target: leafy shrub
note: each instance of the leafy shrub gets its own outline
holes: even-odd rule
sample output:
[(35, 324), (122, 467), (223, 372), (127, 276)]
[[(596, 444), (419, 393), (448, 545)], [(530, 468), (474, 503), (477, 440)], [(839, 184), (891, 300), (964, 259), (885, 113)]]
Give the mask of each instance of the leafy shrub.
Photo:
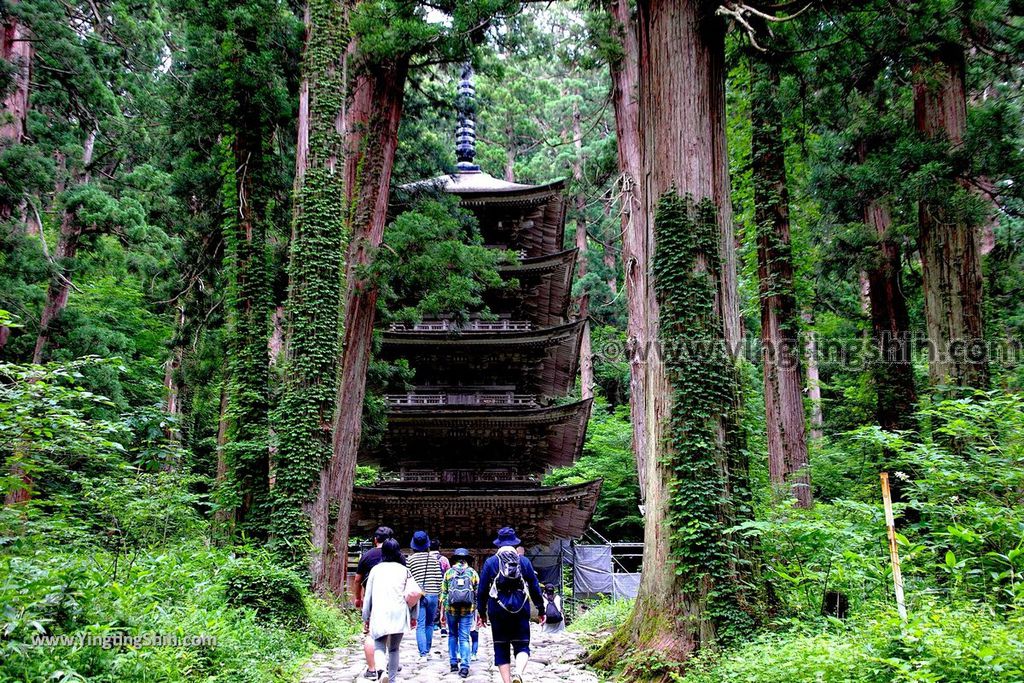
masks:
[(309, 623), (309, 615), (306, 608), (302, 581), (294, 571), (276, 565), (271, 557), (263, 552), (236, 559), (224, 570), (223, 581), (227, 602), (231, 607), (252, 609), (258, 619), (266, 623), (302, 628)]
[(1019, 623), (1002, 621), (976, 606), (967, 604), (951, 606), (928, 601), (913, 611), (907, 624), (901, 624), (891, 607), (875, 605), (870, 613), (845, 623), (833, 619), (803, 625), (790, 632), (766, 634), (749, 644), (724, 652), (705, 653), (691, 661), (686, 674), (672, 677), (680, 683), (883, 683), (896, 682), (931, 683), (941, 681), (961, 683), (1001, 683), (1024, 680), (1024, 630)]
[(632, 612), (634, 600), (617, 600), (603, 599), (586, 605), (585, 609), (577, 609), (575, 617), (568, 626), (569, 630), (580, 633), (593, 633), (613, 631), (627, 619)]

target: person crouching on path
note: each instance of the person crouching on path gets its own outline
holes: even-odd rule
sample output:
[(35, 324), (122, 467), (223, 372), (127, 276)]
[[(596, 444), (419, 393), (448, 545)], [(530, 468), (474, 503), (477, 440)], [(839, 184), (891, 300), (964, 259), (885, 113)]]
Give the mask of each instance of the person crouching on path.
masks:
[[(353, 594), (355, 607), (361, 610), (363, 606), (363, 597), (368, 576), (373, 567), (381, 562), (381, 546), (387, 540), (393, 537), (393, 530), (386, 526), (379, 526), (375, 532), (373, 538), (374, 547), (362, 554), (357, 565), (354, 581)], [(364, 639), (364, 655), (367, 667), (363, 677), (373, 680), (376, 676), (374, 665), (374, 640), (367, 634)], [(402, 564), (406, 561), (402, 556)]]
[(413, 576), (425, 594), (420, 603), (416, 635), (419, 654), (421, 658), (429, 657), (434, 635), (434, 619), (438, 606), (443, 576), (437, 554), (430, 551), (430, 539), (425, 531), (416, 531), (410, 544), (413, 552), (408, 559), (408, 566)]
[(443, 611), (443, 623), (447, 623), (451, 672), (458, 672), (463, 679), (468, 677), (471, 658), (471, 634), (476, 618), (476, 594), (479, 584), (479, 574), (468, 565), (470, 558), (469, 551), (464, 548), (457, 548), (452, 558), (454, 565), (445, 572), (441, 593), (441, 603)]
[(368, 577), (362, 611), (365, 629), (374, 640), (374, 663), (375, 679), (380, 683), (390, 683), (395, 681), (399, 668), (399, 647), (405, 631), (417, 625), (416, 618), (412, 613), (422, 592), (410, 572), (403, 564), (399, 543), (393, 539), (388, 539), (381, 545), (381, 562), (374, 566)]
[[(522, 683), (530, 655), (530, 600), (540, 613), (540, 624), (544, 623), (543, 599), (539, 583), (531, 562), (517, 553), (516, 548), (521, 542), (512, 527), (505, 527), (500, 530), (494, 544), (499, 549), (483, 564), (477, 595), (477, 604), (482, 625), (491, 624), (495, 664), (498, 668), (503, 683)], [(515, 654), (515, 673), (511, 673), (511, 651)]]

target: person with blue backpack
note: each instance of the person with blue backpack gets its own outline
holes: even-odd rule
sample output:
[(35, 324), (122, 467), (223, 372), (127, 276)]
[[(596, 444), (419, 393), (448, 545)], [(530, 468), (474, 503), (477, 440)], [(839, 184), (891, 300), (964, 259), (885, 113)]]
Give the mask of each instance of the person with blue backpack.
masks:
[[(531, 562), (516, 551), (521, 542), (513, 528), (503, 527), (494, 542), (497, 552), (486, 560), (481, 570), (477, 598), (480, 625), (485, 626), (490, 623), (494, 648), (494, 659), (503, 683), (523, 683), (523, 677), (530, 658), (530, 635), (531, 603), (538, 609), (540, 623), (544, 624), (544, 603), (539, 582)], [(511, 668), (513, 652), (515, 659), (515, 674)]]
[(468, 678), (471, 659), (471, 634), (476, 618), (476, 595), (479, 584), (479, 574), (468, 565), (471, 558), (469, 551), (464, 548), (457, 548), (452, 557), (453, 565), (446, 571), (441, 589), (442, 623), (447, 623), (451, 672), (458, 672), (462, 678)]

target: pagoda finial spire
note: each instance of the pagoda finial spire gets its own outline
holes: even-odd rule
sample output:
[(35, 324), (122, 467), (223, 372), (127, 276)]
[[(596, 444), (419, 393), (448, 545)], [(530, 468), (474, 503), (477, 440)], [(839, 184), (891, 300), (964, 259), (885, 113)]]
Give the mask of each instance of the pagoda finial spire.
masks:
[(457, 92), (456, 105), (458, 117), (458, 122), (456, 130), (456, 144), (457, 168), (459, 172), (472, 172), (480, 170), (474, 161), (476, 155), (475, 144), (476, 140), (475, 125), (475, 88), (473, 82), (473, 68), (468, 62), (463, 66)]

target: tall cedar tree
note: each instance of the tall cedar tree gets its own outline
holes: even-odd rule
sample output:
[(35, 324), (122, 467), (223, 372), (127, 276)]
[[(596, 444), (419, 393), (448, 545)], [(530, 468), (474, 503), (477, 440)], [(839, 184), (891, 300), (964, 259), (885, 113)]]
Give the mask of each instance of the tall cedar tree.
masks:
[(800, 507), (809, 507), (812, 501), (804, 408), (799, 339), (799, 323), (794, 281), (794, 270), (790, 234), (789, 205), (783, 133), (783, 114), (779, 105), (780, 64), (776, 55), (754, 53), (751, 58), (751, 95), (752, 155), (759, 291), (760, 295), (762, 351), (769, 473), (772, 484), (792, 495)]
[[(958, 178), (935, 184), (931, 194), (920, 201), (918, 226), (927, 331), (934, 355), (929, 364), (929, 375), (933, 385), (954, 385), (983, 389), (988, 386), (988, 367), (982, 315), (982, 272), (977, 219), (955, 199), (969, 191), (969, 178), (960, 173)], [(955, 159), (962, 154), (967, 124), (966, 63), (964, 46), (956, 41), (932, 35), (933, 47), (915, 67), (914, 113), (917, 129), (926, 137), (941, 144), (955, 166), (962, 162)], [(959, 7), (951, 13), (961, 24), (959, 14), (968, 10)]]
[(737, 636), (751, 624), (746, 610), (739, 550), (727, 530), (749, 513), (747, 470), (738, 423), (739, 380), (729, 344), (739, 340), (736, 302), (733, 246), (724, 124), (724, 23), (714, 15), (714, 4), (684, 0), (638, 2), (640, 128), (643, 132), (641, 156), (644, 237), (654, 250), (651, 262), (637, 264), (648, 279), (645, 299), (641, 304), (651, 339), (639, 340), (648, 350), (644, 372), (647, 438), (644, 572), (633, 614), (596, 657), (610, 663), (626, 651), (658, 650), (661, 657), (681, 662), (717, 641)]
[(345, 105), (345, 55), (349, 40), (348, 15), (352, 6), (327, 0), (310, 0), (304, 13), (306, 21), (302, 73), (299, 132), (297, 146), (294, 213), (290, 248), (288, 308), (291, 318), (285, 386), (275, 423), (278, 441), (271, 525), (272, 545), (298, 564), (308, 560), (313, 587), (318, 591), (324, 590), (323, 550), (327, 544), (328, 491), (327, 466), (330, 461), (330, 426), (334, 408), (339, 347), (339, 311), (342, 282), (342, 256), (349, 240), (344, 218), (343, 179), (340, 167), (343, 152)]
[(640, 183), (642, 177), (639, 117), (639, 46), (636, 22), (632, 15), (629, 0), (611, 0), (606, 4), (610, 22), (611, 41), (615, 49), (609, 58), (612, 87), (612, 102), (615, 114), (617, 151), (620, 174), (619, 195), (621, 217), (624, 281), (627, 298), (627, 353), (630, 364), (630, 411), (633, 427), (633, 451), (636, 459), (641, 495), (646, 496), (646, 460), (648, 452), (647, 408), (643, 383), (643, 367), (649, 335), (643, 306), (648, 297), (646, 271), (650, 258), (642, 224), (643, 213)]

